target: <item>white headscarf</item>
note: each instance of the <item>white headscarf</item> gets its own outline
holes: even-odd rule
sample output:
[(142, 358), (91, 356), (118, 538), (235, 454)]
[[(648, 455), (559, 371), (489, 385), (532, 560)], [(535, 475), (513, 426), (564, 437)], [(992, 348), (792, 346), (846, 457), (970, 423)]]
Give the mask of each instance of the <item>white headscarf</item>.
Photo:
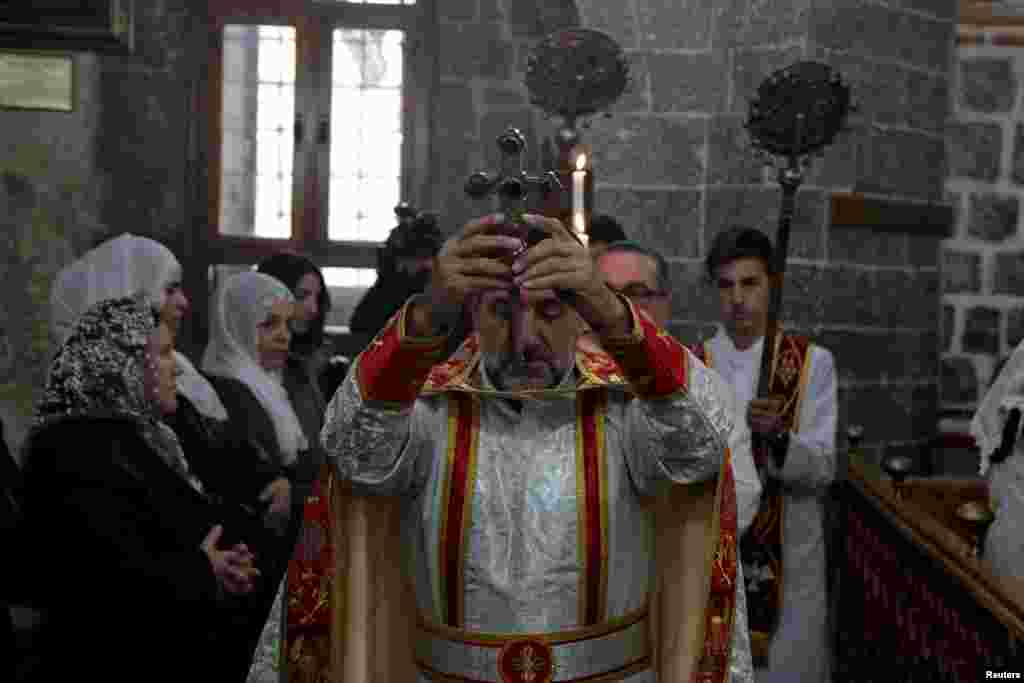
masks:
[[(51, 293), (51, 332), (56, 348), (63, 346), (75, 325), (85, 312), (100, 301), (124, 298), (142, 298), (159, 311), (165, 305), (167, 285), (182, 279), (182, 266), (167, 247), (154, 240), (126, 233), (95, 247), (58, 273)], [(177, 364), (177, 388), (202, 414), (217, 420), (227, 420), (227, 412), (213, 388), (199, 373), (183, 354), (175, 352)]]
[(293, 464), (299, 451), (308, 448), (308, 442), (280, 377), (267, 372), (259, 363), (257, 352), (257, 328), (267, 317), (274, 304), (279, 301), (294, 302), (294, 297), (284, 284), (272, 277), (248, 270), (228, 278), (220, 287), (215, 295), (211, 313), (210, 340), (203, 356), (202, 367), (206, 373), (239, 380), (248, 387), (272, 419), (285, 465)]
[(990, 387), (978, 408), (971, 422), (970, 431), (980, 449), (981, 461), (980, 474), (985, 477), (990, 465), (990, 457), (993, 451), (1000, 446), (1004, 427), (1009, 413), (1013, 408), (1019, 408), (1024, 412), (1024, 342), (1020, 343), (1006, 363), (995, 382)]

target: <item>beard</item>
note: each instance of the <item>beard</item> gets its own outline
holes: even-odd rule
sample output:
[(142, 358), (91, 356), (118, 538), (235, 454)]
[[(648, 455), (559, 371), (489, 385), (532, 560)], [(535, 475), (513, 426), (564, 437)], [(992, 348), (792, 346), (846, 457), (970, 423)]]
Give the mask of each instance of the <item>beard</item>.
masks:
[(503, 353), (497, 354), (485, 353), (483, 359), (489, 376), (498, 389), (504, 391), (515, 391), (531, 389), (549, 389), (558, 385), (564, 376), (567, 366), (557, 358), (549, 354), (531, 353), (521, 354)]

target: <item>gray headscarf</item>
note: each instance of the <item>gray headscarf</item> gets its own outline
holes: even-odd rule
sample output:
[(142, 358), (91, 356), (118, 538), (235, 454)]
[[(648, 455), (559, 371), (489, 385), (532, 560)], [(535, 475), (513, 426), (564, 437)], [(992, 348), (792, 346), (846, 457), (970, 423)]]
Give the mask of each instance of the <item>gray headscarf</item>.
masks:
[(101, 301), (87, 310), (74, 325), (51, 366), (43, 396), (36, 407), (33, 419), (33, 430), (37, 430), (55, 421), (69, 417), (118, 417), (130, 419), (138, 423), (144, 439), (162, 459), (194, 488), (201, 491), (201, 484), (190, 473), (179, 442), (174, 432), (161, 420), (157, 403), (145, 395), (145, 368), (147, 344), (156, 327), (155, 315), (146, 301), (125, 298)]

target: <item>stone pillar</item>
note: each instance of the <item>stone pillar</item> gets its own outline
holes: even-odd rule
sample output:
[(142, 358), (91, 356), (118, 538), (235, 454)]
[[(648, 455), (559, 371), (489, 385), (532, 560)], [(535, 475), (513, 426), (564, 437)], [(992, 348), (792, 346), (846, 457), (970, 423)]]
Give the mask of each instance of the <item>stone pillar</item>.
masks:
[(856, 131), (828, 149), (800, 190), (791, 234), (789, 274), (782, 317), (789, 328), (807, 333), (834, 352), (840, 377), (840, 435), (851, 422), (865, 425), (867, 448), (877, 456), (882, 445), (911, 446), (935, 432), (939, 360), (938, 244), (950, 214), (935, 207), (944, 201), (945, 151), (943, 132), (956, 7), (955, 1), (878, 3), (868, 0), (691, 0), (632, 0), (620, 3), (579, 0), (582, 26), (607, 31), (628, 51), (637, 79), (635, 91), (617, 105), (614, 118), (597, 123), (590, 136), (597, 172), (596, 209), (621, 218), (629, 236), (652, 245), (671, 259), (674, 283), (675, 335), (690, 342), (708, 333), (716, 316), (715, 292), (702, 281), (702, 262), (711, 241), (721, 230), (738, 223), (761, 228), (774, 238), (782, 190), (750, 154), (743, 128), (750, 96), (768, 73), (802, 59), (822, 61), (838, 68), (863, 106), (864, 120)]

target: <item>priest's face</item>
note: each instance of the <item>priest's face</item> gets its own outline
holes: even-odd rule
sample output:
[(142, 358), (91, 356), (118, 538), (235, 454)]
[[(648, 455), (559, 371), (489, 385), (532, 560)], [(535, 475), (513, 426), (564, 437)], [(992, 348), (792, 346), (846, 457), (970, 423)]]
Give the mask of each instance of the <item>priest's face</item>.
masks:
[(654, 258), (642, 253), (623, 250), (614, 250), (602, 253), (597, 259), (597, 265), (608, 286), (629, 298), (653, 319), (656, 324), (664, 328), (670, 319), (670, 293), (658, 289), (658, 265)]
[(719, 295), (721, 318), (724, 325), (733, 338), (752, 339), (764, 335), (771, 288), (771, 282), (763, 260), (755, 257), (747, 257), (728, 262), (718, 268), (716, 282)]
[[(507, 391), (550, 388), (558, 384), (572, 365), (573, 352), (580, 329), (580, 320), (574, 310), (556, 297), (552, 290), (530, 291), (520, 289), (489, 290), (481, 295), (474, 323), (480, 335), (482, 351), (489, 375), (498, 388)], [(519, 295), (525, 293), (525, 300)]]

